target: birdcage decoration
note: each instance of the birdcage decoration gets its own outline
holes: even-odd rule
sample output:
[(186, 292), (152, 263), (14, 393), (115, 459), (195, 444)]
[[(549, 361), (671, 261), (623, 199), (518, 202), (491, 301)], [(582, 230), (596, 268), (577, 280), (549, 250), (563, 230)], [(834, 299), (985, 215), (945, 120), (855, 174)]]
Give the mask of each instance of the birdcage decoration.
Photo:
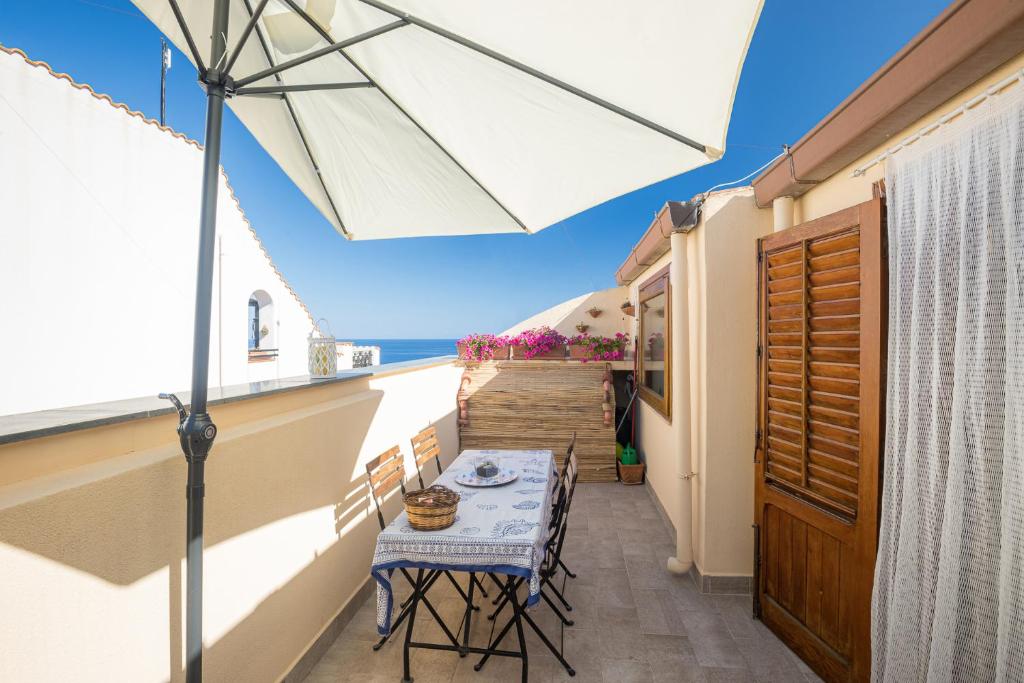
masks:
[(310, 333), (308, 339), (308, 370), (311, 378), (335, 378), (337, 371), (337, 361), (336, 338), (331, 334), (327, 320), (320, 318)]

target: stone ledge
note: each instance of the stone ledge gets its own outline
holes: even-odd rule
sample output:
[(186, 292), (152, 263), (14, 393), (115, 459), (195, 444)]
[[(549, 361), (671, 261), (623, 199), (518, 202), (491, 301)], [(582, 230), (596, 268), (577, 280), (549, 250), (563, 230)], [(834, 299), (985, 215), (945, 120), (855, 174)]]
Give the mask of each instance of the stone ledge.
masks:
[[(0, 416), (0, 445), (64, 433), (175, 413), (174, 409), (168, 401), (150, 396), (4, 416)], [(365, 368), (339, 371), (334, 378), (318, 379), (302, 376), (219, 387), (210, 387), (208, 405), (213, 406), (364, 378), (381, 377), (448, 364), (455, 360), (454, 355), (387, 364)], [(188, 391), (177, 394), (184, 404), (188, 405), (190, 395)]]

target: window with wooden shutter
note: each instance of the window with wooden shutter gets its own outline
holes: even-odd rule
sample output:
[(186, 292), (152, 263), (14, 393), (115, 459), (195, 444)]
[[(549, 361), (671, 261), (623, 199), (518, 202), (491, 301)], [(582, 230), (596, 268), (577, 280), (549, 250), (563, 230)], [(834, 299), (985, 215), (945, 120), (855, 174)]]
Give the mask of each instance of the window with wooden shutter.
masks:
[(766, 477), (786, 489), (848, 517), (856, 517), (859, 431), (860, 275), (860, 226), (853, 226), (839, 232), (805, 239), (766, 251), (767, 321), (767, 353)]

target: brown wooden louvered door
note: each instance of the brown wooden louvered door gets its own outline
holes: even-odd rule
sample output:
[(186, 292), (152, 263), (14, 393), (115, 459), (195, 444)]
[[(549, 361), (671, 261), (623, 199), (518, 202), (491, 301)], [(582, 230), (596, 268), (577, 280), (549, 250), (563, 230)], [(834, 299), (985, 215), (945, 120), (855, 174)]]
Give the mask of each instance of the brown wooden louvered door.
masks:
[(822, 677), (829, 681), (870, 680), (870, 605), (878, 527), (882, 405), (884, 386), (886, 275), (882, 201), (877, 199), (761, 239), (759, 259), (759, 357), (755, 511), (758, 545), (756, 605), (763, 620)]

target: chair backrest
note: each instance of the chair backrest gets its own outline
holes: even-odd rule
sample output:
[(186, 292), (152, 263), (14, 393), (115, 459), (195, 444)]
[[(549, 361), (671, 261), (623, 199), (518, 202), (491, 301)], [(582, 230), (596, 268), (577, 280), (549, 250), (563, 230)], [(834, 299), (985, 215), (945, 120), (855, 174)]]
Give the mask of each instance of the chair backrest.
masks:
[(422, 471), (423, 467), (432, 458), (436, 464), (438, 475), (442, 473), (441, 463), (439, 458), (441, 450), (435, 426), (431, 426), (416, 434), (411, 440), (415, 464), (421, 488), (425, 488)]
[(565, 488), (565, 471), (569, 465), (569, 459), (575, 452), (575, 432), (572, 432), (572, 437), (569, 441), (569, 447), (565, 451), (565, 459), (562, 463), (562, 469), (559, 471), (554, 484), (556, 493), (561, 488)]
[(567, 450), (562, 470), (563, 477), (564, 477), (564, 473), (569, 464), (570, 458), (574, 455), (577, 437), (577, 433), (574, 431), (572, 434), (571, 440)]
[(564, 482), (558, 493), (558, 499), (554, 512), (548, 546), (549, 557), (546, 565), (546, 571), (553, 574), (558, 564), (564, 544), (572, 501), (578, 476), (578, 462), (574, 453), (570, 452), (566, 460)]
[(367, 463), (366, 468), (370, 492), (375, 504), (380, 525), (382, 530), (386, 525), (382, 511), (382, 500), (397, 487), (405, 494), (405, 474), (404, 459), (397, 445)]

